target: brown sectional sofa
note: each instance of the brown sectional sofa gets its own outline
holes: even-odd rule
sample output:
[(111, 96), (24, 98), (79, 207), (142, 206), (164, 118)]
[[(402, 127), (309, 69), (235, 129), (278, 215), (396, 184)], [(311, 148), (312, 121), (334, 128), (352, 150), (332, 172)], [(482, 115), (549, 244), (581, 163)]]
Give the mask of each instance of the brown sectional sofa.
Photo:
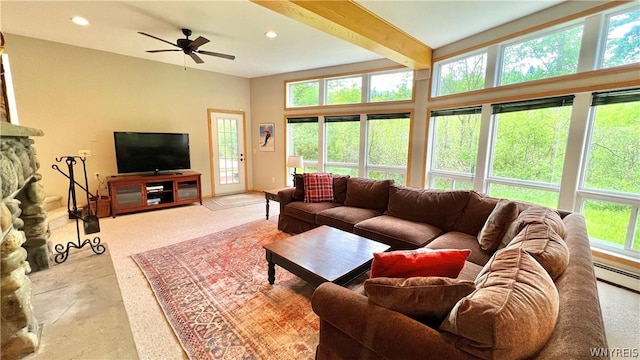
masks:
[(280, 203), (279, 229), (291, 233), (300, 233), (321, 225), (328, 225), (388, 244), (394, 249), (470, 249), (471, 253), (457, 279), (475, 281), (476, 290), (458, 302), (445, 318), (432, 323), (416, 319), (372, 302), (363, 292), (353, 291), (327, 282), (315, 290), (312, 300), (313, 309), (320, 318), (320, 337), (316, 359), (506, 359), (523, 357), (545, 359), (591, 359), (591, 349), (607, 347), (584, 216), (490, 197), (471, 191), (440, 191), (396, 186), (392, 182), (333, 175), (334, 202), (305, 203), (301, 176), (297, 181), (298, 187), (281, 191), (278, 195)]

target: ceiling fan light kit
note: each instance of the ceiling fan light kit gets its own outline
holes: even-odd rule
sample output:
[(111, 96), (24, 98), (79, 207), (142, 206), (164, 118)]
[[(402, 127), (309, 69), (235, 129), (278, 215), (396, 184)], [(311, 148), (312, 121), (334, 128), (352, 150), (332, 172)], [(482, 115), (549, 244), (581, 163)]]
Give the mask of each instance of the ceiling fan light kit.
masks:
[(150, 53), (177, 51), (182, 51), (185, 55), (189, 55), (196, 63), (200, 64), (205, 62), (196, 54), (200, 54), (234, 60), (236, 56), (202, 50), (198, 50), (199, 47), (209, 42), (209, 40), (201, 36), (199, 36), (194, 40), (189, 39), (193, 32), (189, 29), (182, 29), (182, 33), (185, 35), (185, 39), (177, 39), (175, 44), (155, 36), (142, 32), (138, 32), (139, 34), (147, 36), (179, 48), (178, 49), (147, 50)]

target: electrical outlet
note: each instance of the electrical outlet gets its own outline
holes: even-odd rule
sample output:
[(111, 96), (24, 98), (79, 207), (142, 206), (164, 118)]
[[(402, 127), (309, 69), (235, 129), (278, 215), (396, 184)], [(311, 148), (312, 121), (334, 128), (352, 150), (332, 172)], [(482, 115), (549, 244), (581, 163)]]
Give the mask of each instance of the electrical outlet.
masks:
[(100, 173), (99, 172), (95, 172), (95, 174), (94, 174), (97, 179), (101, 178), (100, 177)]
[(91, 150), (79, 150), (79, 156), (88, 157), (92, 156), (91, 155)]

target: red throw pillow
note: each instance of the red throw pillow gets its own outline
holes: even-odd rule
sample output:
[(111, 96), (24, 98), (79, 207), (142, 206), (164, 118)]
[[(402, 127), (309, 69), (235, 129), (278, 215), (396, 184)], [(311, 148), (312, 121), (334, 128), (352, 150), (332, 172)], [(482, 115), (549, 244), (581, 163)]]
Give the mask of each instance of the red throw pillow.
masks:
[(334, 202), (333, 181), (333, 176), (329, 173), (303, 173), (304, 189), (304, 202), (310, 203), (323, 202)]
[(371, 269), (371, 278), (382, 277), (407, 278), (421, 276), (436, 276), (453, 278), (457, 278), (464, 265), (467, 258), (472, 251), (468, 249), (449, 249), (433, 250), (419, 249), (421, 250), (399, 251), (395, 251), (380, 253), (373, 253), (374, 257)]

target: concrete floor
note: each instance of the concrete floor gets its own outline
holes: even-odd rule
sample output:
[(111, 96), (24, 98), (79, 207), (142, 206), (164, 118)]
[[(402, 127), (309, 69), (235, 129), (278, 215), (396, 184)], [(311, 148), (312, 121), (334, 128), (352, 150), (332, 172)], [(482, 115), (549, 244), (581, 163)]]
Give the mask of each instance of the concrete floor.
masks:
[(54, 264), (50, 269), (29, 274), (32, 284), (32, 300), (35, 316), (40, 326), (40, 346), (36, 353), (29, 355), (23, 359), (101, 359), (139, 359), (132, 335), (128, 318), (123, 303), (120, 290), (108, 248), (104, 254), (95, 255), (88, 246), (80, 250), (72, 249), (67, 260), (61, 264)]

